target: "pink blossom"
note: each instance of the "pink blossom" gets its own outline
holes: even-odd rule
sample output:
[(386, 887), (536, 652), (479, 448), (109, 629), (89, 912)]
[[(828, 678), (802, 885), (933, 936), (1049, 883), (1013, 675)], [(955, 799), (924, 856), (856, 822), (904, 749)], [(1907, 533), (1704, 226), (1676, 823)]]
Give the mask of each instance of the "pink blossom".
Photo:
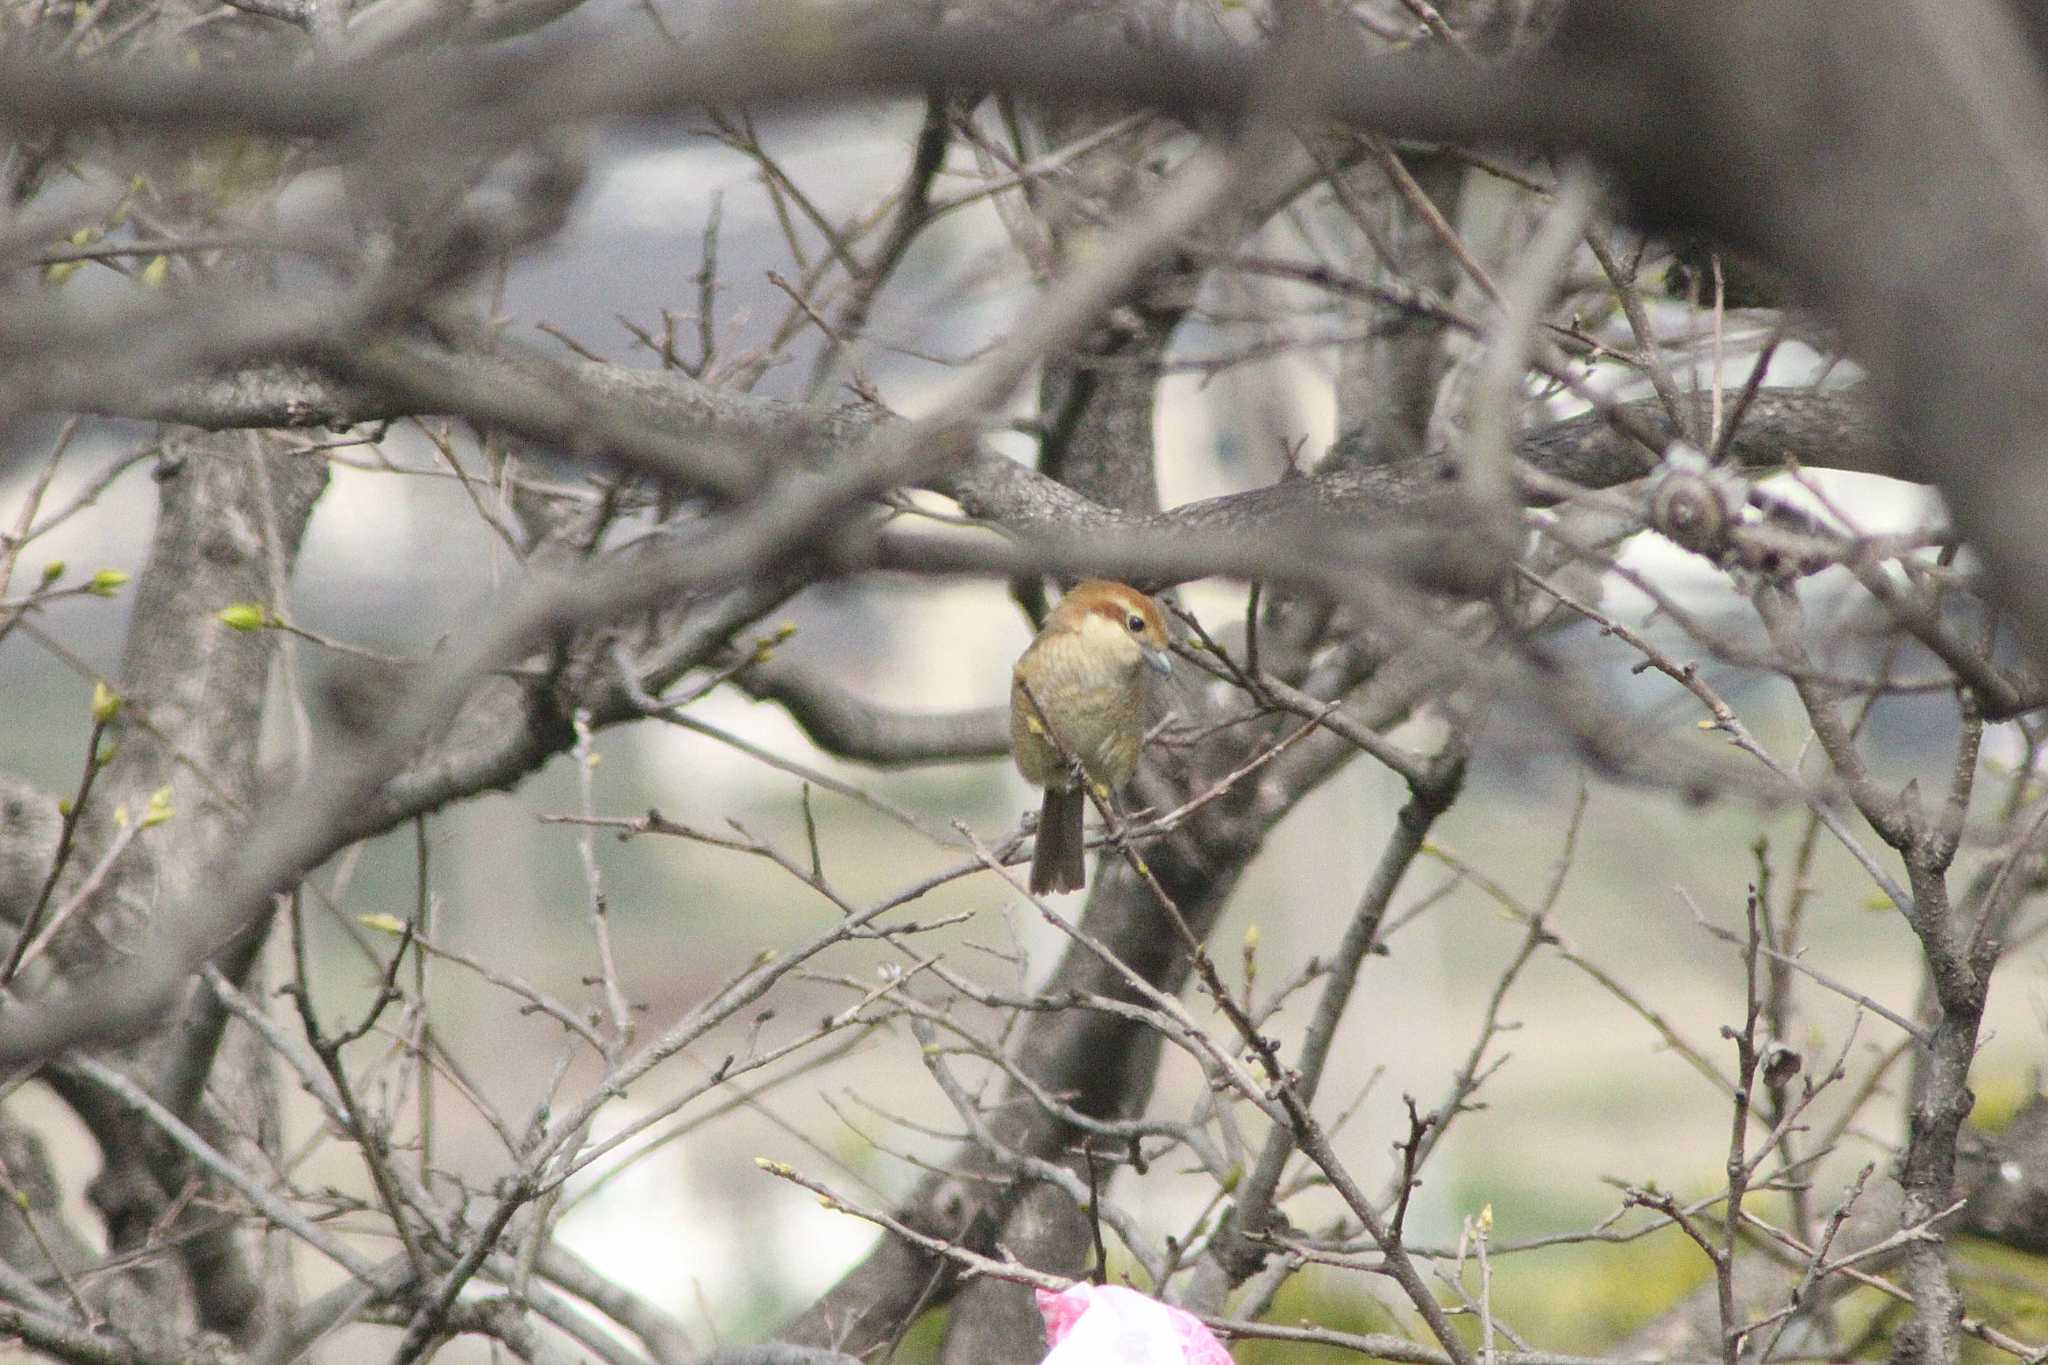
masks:
[(1036, 1290), (1037, 1307), (1045, 1321), (1050, 1350), (1041, 1365), (1231, 1365), (1230, 1357), (1209, 1329), (1189, 1313), (1122, 1286), (1100, 1286), (1082, 1283), (1056, 1293), (1043, 1289)]

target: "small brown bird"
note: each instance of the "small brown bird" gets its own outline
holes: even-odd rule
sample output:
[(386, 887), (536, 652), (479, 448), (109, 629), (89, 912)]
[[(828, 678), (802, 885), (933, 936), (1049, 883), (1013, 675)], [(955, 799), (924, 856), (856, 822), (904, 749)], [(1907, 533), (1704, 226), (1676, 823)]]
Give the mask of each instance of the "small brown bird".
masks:
[(1079, 583), (1061, 599), (1014, 667), (1010, 707), (1010, 747), (1025, 779), (1045, 789), (1029, 883), (1032, 893), (1079, 890), (1085, 883), (1084, 813), (1088, 802), (1070, 762), (1077, 759), (1090, 781), (1115, 789), (1133, 776), (1146, 723), (1146, 668), (1169, 674), (1168, 638), (1162, 613), (1152, 598), (1118, 581), (1090, 580)]

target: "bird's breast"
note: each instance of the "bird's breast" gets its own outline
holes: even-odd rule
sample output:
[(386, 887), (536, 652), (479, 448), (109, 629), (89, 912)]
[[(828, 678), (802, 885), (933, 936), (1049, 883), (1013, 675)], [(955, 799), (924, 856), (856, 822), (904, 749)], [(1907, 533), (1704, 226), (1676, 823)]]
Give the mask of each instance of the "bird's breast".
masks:
[[(1042, 785), (1059, 785), (1061, 745), (1078, 758), (1091, 776), (1113, 787), (1124, 785), (1134, 773), (1144, 722), (1142, 655), (1110, 655), (1072, 635), (1042, 636), (1019, 662), (1019, 673), (1029, 684), (1032, 698), (1048, 714), (1060, 744), (1054, 746), (1035, 734), (1021, 737), (1036, 744), (1020, 742), (1013, 722), (1013, 745), (1026, 778)], [(1029, 705), (1013, 708), (1028, 715)]]

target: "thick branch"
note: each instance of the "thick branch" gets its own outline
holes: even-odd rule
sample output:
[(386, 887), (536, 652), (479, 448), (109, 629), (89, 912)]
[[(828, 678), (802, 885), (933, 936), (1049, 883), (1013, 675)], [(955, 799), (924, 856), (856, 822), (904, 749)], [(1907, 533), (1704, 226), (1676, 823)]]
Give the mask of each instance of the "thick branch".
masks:
[(1008, 714), (1006, 706), (947, 713), (908, 711), (870, 702), (822, 676), (818, 671), (779, 655), (750, 666), (737, 675), (735, 682), (756, 699), (780, 703), (818, 747), (839, 756), (884, 767), (909, 766), (934, 762), (999, 757), (1008, 754)]
[[(1459, 508), (1440, 461), (1427, 458), (1363, 467), (1349, 459), (1333, 460), (1316, 476), (1208, 499), (1152, 514), (1117, 511), (1003, 456), (985, 451), (926, 481), (929, 486), (1017, 535), (1136, 531), (1227, 538), (1283, 533), (1308, 518), (1381, 522), (1383, 531), (1417, 543), (1418, 556), (1439, 552), (1428, 543), (1452, 528), (1414, 525), (1417, 514), (1437, 510), (1452, 518)], [(776, 449), (805, 464), (824, 468), (852, 455), (892, 418), (869, 405), (808, 407), (716, 388), (675, 371), (643, 371), (590, 362), (561, 365), (530, 359), (434, 352), (438, 365), (463, 374), (466, 394), (521, 390), (538, 383), (577, 388), (570, 410), (604, 403), (641, 428), (688, 432), (706, 441), (731, 439), (753, 449)], [(274, 365), (168, 389), (145, 411), (119, 412), (207, 426), (341, 426), (437, 411), (412, 396), (343, 381), (317, 370)], [(1789, 457), (1805, 466), (1887, 474), (1901, 472), (1860, 391), (1799, 388), (1761, 389), (1728, 447), (1729, 459), (1750, 470), (1781, 468)], [(1598, 413), (1531, 428), (1516, 439), (1515, 456), (1531, 469), (1593, 490), (1615, 486), (1645, 474), (1647, 454)], [(1676, 438), (1660, 403), (1649, 399), (1618, 405), (1630, 424)], [(570, 440), (543, 426), (530, 432)], [(1386, 530), (1394, 522), (1408, 523), (1404, 532)]]

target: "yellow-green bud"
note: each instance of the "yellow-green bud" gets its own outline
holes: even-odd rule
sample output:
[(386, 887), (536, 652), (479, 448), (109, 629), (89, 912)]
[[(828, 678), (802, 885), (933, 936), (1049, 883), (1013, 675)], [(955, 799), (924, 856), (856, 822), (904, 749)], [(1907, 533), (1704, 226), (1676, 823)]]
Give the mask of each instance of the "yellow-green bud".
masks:
[(218, 619), (228, 628), (245, 632), (261, 630), (268, 622), (268, 616), (264, 606), (254, 603), (235, 603), (218, 612)]

